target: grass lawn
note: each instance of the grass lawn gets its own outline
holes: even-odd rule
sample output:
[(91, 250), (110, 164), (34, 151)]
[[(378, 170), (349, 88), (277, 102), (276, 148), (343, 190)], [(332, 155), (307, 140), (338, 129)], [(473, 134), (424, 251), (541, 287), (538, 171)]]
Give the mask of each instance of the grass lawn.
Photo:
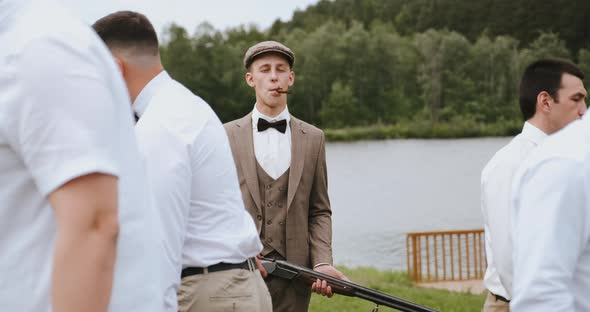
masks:
[[(338, 269), (345, 273), (353, 282), (388, 294), (442, 311), (447, 312), (476, 312), (481, 311), (485, 298), (485, 294), (479, 295), (475, 295), (444, 290), (414, 287), (411, 282), (407, 277), (405, 272), (392, 272), (380, 271), (370, 268), (359, 268), (351, 269), (344, 267), (338, 267)], [(325, 312), (329, 311), (340, 312), (352, 311), (356, 312), (363, 311), (370, 312), (374, 306), (372, 303), (359, 298), (354, 298), (336, 295), (330, 299), (317, 295), (312, 295), (310, 310), (312, 312)], [(390, 308), (380, 306), (378, 311), (397, 311)]]

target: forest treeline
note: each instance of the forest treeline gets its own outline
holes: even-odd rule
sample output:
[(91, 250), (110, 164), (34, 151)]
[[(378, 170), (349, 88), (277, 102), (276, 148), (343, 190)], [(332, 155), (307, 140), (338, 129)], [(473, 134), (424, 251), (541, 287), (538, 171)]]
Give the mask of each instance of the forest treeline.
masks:
[(524, 67), (536, 59), (544, 57), (558, 57), (572, 60), (590, 75), (590, 36), (588, 18), (590, 14), (590, 1), (533, 1), (479, 0), (475, 1), (445, 0), (323, 0), (303, 10), (296, 11), (290, 21), (277, 21), (266, 30), (251, 24), (218, 31), (205, 21), (190, 33), (178, 25), (169, 25), (161, 41), (163, 63), (171, 75), (207, 101), (224, 121), (235, 119), (251, 110), (255, 101), (254, 92), (244, 82), (243, 54), (248, 47), (261, 40), (275, 40), (283, 42), (295, 52), (295, 83), (289, 95), (289, 110), (298, 117), (324, 128), (372, 127), (398, 125), (427, 124), (435, 128), (439, 124), (469, 128), (473, 125), (484, 127), (491, 125), (511, 125), (509, 129), (491, 133), (501, 135), (516, 132), (521, 118), (518, 106), (518, 83)]

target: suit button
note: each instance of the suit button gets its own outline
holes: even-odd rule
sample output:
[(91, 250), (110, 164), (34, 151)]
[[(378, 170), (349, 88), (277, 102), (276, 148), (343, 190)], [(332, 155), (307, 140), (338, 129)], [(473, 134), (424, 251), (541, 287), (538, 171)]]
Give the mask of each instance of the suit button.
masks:
[(280, 208), (282, 208), (283, 204), (282, 206), (282, 203), (279, 203), (278, 206)]
[(279, 225), (284, 225), (284, 223), (285, 222), (281, 221), (280, 220)]
[(257, 219), (260, 220), (262, 220), (262, 216), (261, 215), (257, 215)]
[(267, 225), (271, 225), (272, 223), (271, 219), (270, 221), (269, 219), (267, 222)]
[(268, 202), (267, 205), (267, 207), (271, 207), (272, 206), (272, 202)]
[(268, 243), (272, 243), (273, 239), (272, 241), (272, 238), (269, 238), (265, 241)]
[(273, 187), (271, 185), (267, 185), (266, 188), (268, 190), (269, 190)]

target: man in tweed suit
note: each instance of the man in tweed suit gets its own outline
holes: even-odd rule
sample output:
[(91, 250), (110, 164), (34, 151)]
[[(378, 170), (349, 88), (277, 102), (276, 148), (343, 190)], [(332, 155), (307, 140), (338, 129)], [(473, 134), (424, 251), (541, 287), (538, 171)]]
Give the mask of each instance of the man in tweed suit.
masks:
[[(331, 240), (332, 232), (331, 211), (327, 189), (327, 174), (325, 160), (325, 140), (323, 132), (317, 128), (290, 115), (287, 106), (287, 90), (293, 85), (295, 76), (292, 70), (295, 57), (289, 48), (278, 42), (266, 41), (252, 46), (244, 55), (244, 64), (247, 70), (246, 81), (256, 92), (256, 101), (253, 111), (244, 117), (225, 124), (237, 169), (245, 207), (253, 217), (264, 246), (262, 256), (281, 259), (339, 278), (347, 278), (333, 267)], [(268, 276), (266, 280), (273, 302), (273, 311), (307, 311), (312, 290), (331, 298), (332, 291), (325, 281), (317, 281), (311, 287)]]

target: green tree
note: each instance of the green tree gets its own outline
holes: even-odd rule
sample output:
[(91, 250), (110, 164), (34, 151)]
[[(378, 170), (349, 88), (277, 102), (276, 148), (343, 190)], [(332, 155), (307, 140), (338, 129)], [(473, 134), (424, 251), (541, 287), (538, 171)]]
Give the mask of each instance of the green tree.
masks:
[(470, 60), (470, 77), (475, 84), (476, 92), (478, 95), (474, 103), (468, 104), (472, 109), (466, 112), (472, 115), (476, 116), (479, 121), (493, 122), (501, 118), (508, 119), (515, 119), (519, 118), (518, 107), (517, 103), (520, 74), (518, 70), (519, 66), (518, 41), (511, 37), (501, 36), (491, 39), (486, 35), (482, 35), (472, 46)]
[(337, 79), (343, 76), (346, 65), (344, 61), (345, 57), (343, 50), (342, 36), (346, 33), (346, 29), (343, 24), (327, 22), (323, 26), (301, 38), (302, 40), (296, 43), (295, 38), (288, 36), (286, 42), (292, 43), (291, 47), (294, 51), (296, 55), (294, 70), (296, 74), (295, 83), (292, 94), (289, 99), (289, 109), (295, 114), (312, 123), (319, 123), (318, 113), (321, 109), (321, 105), (330, 93), (332, 83)]
[(358, 100), (354, 95), (351, 87), (343, 84), (339, 81), (333, 83), (330, 94), (326, 100), (319, 114), (323, 126), (330, 128), (338, 128), (363, 124), (363, 116), (367, 115), (366, 109), (358, 104)]
[(413, 43), (409, 38), (400, 36), (391, 23), (384, 23), (377, 21), (371, 25), (369, 33), (369, 41), (365, 58), (367, 62), (363, 76), (367, 76), (367, 87), (371, 91), (368, 95), (368, 107), (373, 113), (369, 122), (386, 123), (393, 123), (412, 115), (418, 108), (412, 103), (418, 103), (420, 99), (419, 94), (419, 86), (415, 78), (418, 65), (418, 54)]
[(192, 67), (194, 66), (195, 62), (193, 50), (193, 45), (185, 29), (177, 25), (173, 24), (165, 31), (165, 37), (167, 37), (167, 44), (161, 47), (162, 55), (161, 55), (163, 64), (170, 74), (176, 79), (184, 83), (189, 87), (194, 84), (194, 80)]
[(470, 45), (466, 38), (455, 32), (429, 30), (415, 36), (415, 45), (420, 54), (420, 65), (418, 71), (418, 80), (422, 88), (423, 101), (431, 112), (431, 120), (435, 123), (439, 121), (440, 113), (446, 104), (446, 112), (457, 112), (463, 109), (462, 104), (473, 96), (473, 86), (467, 75), (466, 60), (469, 54)]
[(539, 59), (551, 57), (560, 58), (571, 60), (571, 54), (565, 45), (565, 42), (555, 33), (541, 33), (528, 47), (520, 51), (519, 60), (519, 73), (520, 75), (529, 64)]
[(584, 80), (586, 82), (590, 81), (590, 50), (585, 49), (581, 49), (579, 52), (578, 57), (578, 64), (580, 67), (584, 72), (585, 76), (586, 76)]

